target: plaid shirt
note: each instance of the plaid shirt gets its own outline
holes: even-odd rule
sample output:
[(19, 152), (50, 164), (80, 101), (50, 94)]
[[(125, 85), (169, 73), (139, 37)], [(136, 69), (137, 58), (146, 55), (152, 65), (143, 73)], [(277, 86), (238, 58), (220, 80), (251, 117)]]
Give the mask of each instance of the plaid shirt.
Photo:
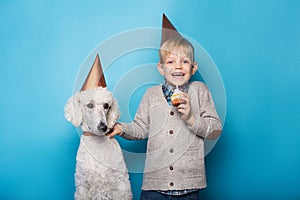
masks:
[(166, 195), (173, 196), (179, 196), (191, 193), (192, 192), (194, 192), (198, 190), (199, 189), (186, 189), (184, 190), (168, 190), (166, 191), (158, 190), (158, 192)]
[[(165, 80), (163, 84), (162, 85), (162, 90), (165, 97), (167, 101), (170, 106), (172, 105), (171, 102), (171, 97), (174, 92), (174, 90), (176, 87), (169, 84), (168, 84), (166, 80)], [(179, 87), (180, 90), (186, 93), (188, 92), (189, 87), (190, 83), (188, 83), (184, 85)]]

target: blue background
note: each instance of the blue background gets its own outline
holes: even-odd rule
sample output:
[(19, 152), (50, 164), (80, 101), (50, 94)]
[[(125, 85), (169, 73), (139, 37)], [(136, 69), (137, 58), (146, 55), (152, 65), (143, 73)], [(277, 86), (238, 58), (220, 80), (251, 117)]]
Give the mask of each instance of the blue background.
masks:
[[(111, 0), (107, 1), (47, 1), (43, 0), (29, 1), (0, 0), (0, 83), (2, 90), (0, 109), (1, 128), (0, 139), (0, 199), (72, 199), (74, 191), (74, 176), (76, 151), (80, 142), (76, 129), (64, 119), (63, 112), (65, 103), (73, 92), (75, 78), (82, 63), (94, 47), (113, 35), (130, 29), (146, 27), (161, 27), (161, 14), (165, 12), (176, 28), (199, 42), (207, 51), (217, 65), (224, 82), (227, 98), (227, 111), (223, 134), (212, 151), (206, 158), (208, 188), (200, 192), (201, 199), (300, 199), (300, 153), (299, 149), (300, 137), (300, 89), (300, 2), (295, 0), (276, 0), (272, 1), (246, 0), (227, 0), (223, 1), (207, 0), (188, 1), (184, 0), (122, 1)], [(140, 192), (141, 174), (131, 174), (132, 186), (136, 200)], [(134, 110), (138, 104), (136, 100), (130, 109)], [(152, 60), (159, 59), (153, 55)]]

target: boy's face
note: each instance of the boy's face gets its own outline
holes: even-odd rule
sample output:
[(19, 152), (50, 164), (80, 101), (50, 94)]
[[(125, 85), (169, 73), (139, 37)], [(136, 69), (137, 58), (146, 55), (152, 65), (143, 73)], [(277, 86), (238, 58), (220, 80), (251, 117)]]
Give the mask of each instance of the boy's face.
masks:
[(195, 61), (195, 63), (192, 62), (191, 58), (186, 55), (182, 54), (180, 56), (179, 52), (171, 52), (169, 55), (168, 53), (165, 59), (164, 57), (164, 63), (158, 63), (157, 67), (160, 74), (164, 76), (168, 83), (175, 86), (176, 86), (177, 83), (179, 87), (187, 83), (190, 79), (192, 75), (196, 72), (198, 65)]

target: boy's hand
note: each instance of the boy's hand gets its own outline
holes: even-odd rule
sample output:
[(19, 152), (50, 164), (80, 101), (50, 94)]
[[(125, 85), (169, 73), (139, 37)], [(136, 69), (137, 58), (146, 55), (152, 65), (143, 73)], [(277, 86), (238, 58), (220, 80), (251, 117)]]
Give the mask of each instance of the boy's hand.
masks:
[(120, 135), (122, 132), (122, 128), (120, 124), (119, 123), (115, 124), (115, 125), (112, 130), (113, 131), (108, 134), (106, 135), (111, 138), (115, 136), (116, 135)]
[(180, 104), (177, 108), (178, 112), (181, 113), (181, 119), (185, 121), (188, 125), (193, 126), (195, 119), (194, 115), (192, 115), (191, 111), (190, 96), (186, 93), (182, 93), (180, 99), (181, 99), (181, 103)]

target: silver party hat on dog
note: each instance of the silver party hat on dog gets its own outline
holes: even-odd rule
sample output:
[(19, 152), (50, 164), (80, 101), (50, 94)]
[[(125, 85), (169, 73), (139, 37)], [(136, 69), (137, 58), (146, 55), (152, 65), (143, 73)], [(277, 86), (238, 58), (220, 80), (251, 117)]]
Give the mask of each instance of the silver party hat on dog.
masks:
[(106, 83), (104, 75), (101, 64), (100, 59), (98, 54), (97, 54), (91, 69), (81, 89), (81, 91), (85, 91), (86, 90), (95, 88), (100, 86), (105, 87), (106, 87)]

